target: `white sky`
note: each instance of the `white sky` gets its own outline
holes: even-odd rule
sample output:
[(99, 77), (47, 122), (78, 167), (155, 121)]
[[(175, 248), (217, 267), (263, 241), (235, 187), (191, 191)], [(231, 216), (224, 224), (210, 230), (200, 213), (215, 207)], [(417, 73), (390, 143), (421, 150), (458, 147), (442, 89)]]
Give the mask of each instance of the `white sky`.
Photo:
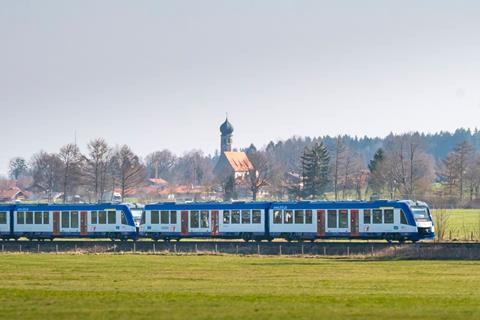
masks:
[(480, 1), (404, 0), (400, 1), (238, 0), (121, 1), (117, 0), (40, 1), (0, 0), (0, 107), (3, 133), (0, 137), (0, 173), (6, 173), (8, 160), (15, 155), (28, 157), (41, 149), (55, 153), (61, 145), (72, 142), (76, 130), (78, 143), (83, 146), (92, 138), (103, 137), (113, 144), (126, 143), (142, 156), (152, 151), (167, 148), (179, 154), (194, 148), (210, 153), (219, 147), (219, 127), (227, 112), (235, 128), (234, 147), (244, 147), (253, 142), (260, 148), (271, 140), (298, 135), (348, 134), (378, 136), (415, 130), (430, 132), (477, 126), (480, 113)]

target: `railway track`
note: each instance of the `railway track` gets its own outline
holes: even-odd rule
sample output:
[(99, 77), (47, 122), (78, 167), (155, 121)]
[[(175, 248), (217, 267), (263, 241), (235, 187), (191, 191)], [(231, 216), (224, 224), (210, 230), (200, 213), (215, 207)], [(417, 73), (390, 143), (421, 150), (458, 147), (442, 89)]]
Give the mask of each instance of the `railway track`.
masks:
[(214, 241), (185, 241), (175, 242), (131, 241), (124, 242), (103, 240), (71, 240), (39, 241), (8, 241), (0, 242), (0, 252), (43, 253), (117, 253), (121, 252), (128, 253), (147, 253), (200, 254), (204, 253), (213, 254), (267, 255), (288, 255), (329, 256), (358, 256), (389, 257), (427, 259), (480, 259), (480, 243), (439, 243), (427, 242), (412, 244), (391, 244), (384, 242), (291, 242), (260, 242)]

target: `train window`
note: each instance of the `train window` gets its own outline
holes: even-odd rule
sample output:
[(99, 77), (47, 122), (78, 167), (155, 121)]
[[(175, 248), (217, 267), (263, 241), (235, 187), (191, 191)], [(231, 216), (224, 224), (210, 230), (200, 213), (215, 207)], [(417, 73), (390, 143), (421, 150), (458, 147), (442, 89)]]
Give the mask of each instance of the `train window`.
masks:
[(327, 213), (327, 224), (328, 228), (337, 228), (337, 211), (335, 210), (328, 210)]
[(230, 212), (228, 210), (224, 210), (223, 213), (223, 224), (229, 224), (230, 222)]
[(241, 212), (242, 220), (242, 224), (249, 224), (251, 223), (250, 210), (242, 210)]
[(26, 212), (26, 224), (33, 224), (33, 212)]
[(107, 223), (107, 219), (106, 212), (104, 211), (99, 211), (98, 214), (98, 223), (101, 224), (105, 224)]
[(193, 228), (199, 228), (199, 211), (191, 211), (190, 214), (190, 227)]
[(61, 227), (64, 228), (69, 228), (70, 226), (70, 216), (69, 212), (65, 211), (64, 210), (61, 214)]
[(293, 211), (291, 210), (284, 210), (284, 223), (287, 224), (292, 224), (293, 222)]
[(0, 212), (0, 224), (6, 224), (7, 222), (7, 213), (5, 212)]
[(313, 215), (312, 210), (306, 210), (305, 213), (305, 223), (308, 224), (312, 224), (313, 222)]
[(37, 224), (42, 224), (42, 212), (35, 212), (34, 215), (34, 223)]
[(232, 210), (231, 221), (232, 224), (239, 224), (240, 222), (240, 211), (238, 210)]
[(255, 224), (260, 224), (261, 222), (261, 210), (252, 210), (252, 223)]
[(77, 211), (73, 211), (72, 213), (71, 211), (71, 228), (78, 228), (79, 224), (79, 215)]
[(97, 211), (92, 211), (91, 214), (91, 224), (97, 224)]
[(371, 211), (369, 210), (364, 210), (364, 224), (371, 224)]
[(122, 225), (126, 225), (128, 224), (127, 221), (124, 211), (123, 213), (122, 211), (121, 216), (121, 223)]
[(146, 222), (145, 211), (142, 211), (141, 220), (141, 224), (145, 224)]
[(276, 224), (281, 224), (282, 222), (282, 211), (280, 210), (274, 210), (273, 215), (273, 223)]
[(201, 221), (200, 219), (201, 224), (200, 228), (208, 228), (209, 226), (209, 211), (201, 211)]
[(346, 210), (339, 210), (339, 228), (348, 228), (348, 211)]
[(43, 224), (49, 224), (49, 213), (50, 212), (47, 211), (43, 212)]
[(23, 224), (25, 223), (24, 218), (24, 212), (17, 212), (17, 224)]
[(151, 224), (159, 224), (159, 211), (151, 211)]
[(394, 210), (390, 209), (385, 209), (384, 212), (384, 223), (387, 224), (393, 224), (394, 222)]
[(302, 210), (295, 210), (294, 221), (295, 219), (295, 224), (304, 224), (304, 211)]
[(169, 224), (169, 212), (167, 211), (161, 211), (160, 216), (160, 223), (163, 224)]
[(373, 224), (382, 224), (382, 210), (380, 209), (374, 209), (373, 212)]
[(116, 224), (116, 211), (108, 211), (108, 224)]
[(170, 211), (170, 224), (177, 224), (177, 211)]
[(403, 210), (401, 210), (400, 215), (401, 224), (406, 224), (404, 225), (408, 224), (406, 217), (406, 216)]

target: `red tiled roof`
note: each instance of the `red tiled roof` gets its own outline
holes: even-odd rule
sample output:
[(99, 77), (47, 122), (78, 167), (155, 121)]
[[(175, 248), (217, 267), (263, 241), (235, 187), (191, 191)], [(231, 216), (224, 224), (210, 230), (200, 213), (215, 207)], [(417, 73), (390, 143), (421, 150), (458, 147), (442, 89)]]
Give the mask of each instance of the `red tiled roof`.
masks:
[(255, 169), (254, 168), (252, 164), (248, 158), (245, 152), (224, 152), (225, 156), (235, 172), (245, 172), (251, 170)]
[(160, 178), (150, 178), (152, 179), (148, 179), (152, 184), (159, 185), (166, 185), (169, 183), (165, 180)]
[(1, 200), (6, 201), (15, 200), (18, 196), (23, 197), (24, 193), (23, 192), (20, 188), (16, 187), (10, 187), (12, 188), (1, 189), (0, 192), (0, 198)]
[(163, 195), (174, 194), (198, 194), (203, 192), (202, 187), (198, 186), (193, 186), (181, 185), (174, 187), (166, 188), (159, 192), (159, 194)]

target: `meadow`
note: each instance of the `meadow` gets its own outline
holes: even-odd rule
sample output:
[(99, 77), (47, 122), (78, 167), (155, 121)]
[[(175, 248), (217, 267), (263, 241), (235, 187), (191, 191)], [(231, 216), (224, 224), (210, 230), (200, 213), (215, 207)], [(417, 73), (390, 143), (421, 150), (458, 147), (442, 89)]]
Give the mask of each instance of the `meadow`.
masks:
[(480, 262), (470, 261), (371, 261), (286, 257), (273, 257), (142, 255), (99, 255), (5, 254), (0, 256), (0, 318), (11, 319), (258, 319), (480, 319)]
[[(446, 231), (444, 240), (449, 241), (453, 240), (464, 241), (480, 241), (480, 209), (448, 209), (444, 211), (445, 215), (445, 229)], [(435, 222), (438, 222), (440, 210), (432, 210), (433, 217)]]

